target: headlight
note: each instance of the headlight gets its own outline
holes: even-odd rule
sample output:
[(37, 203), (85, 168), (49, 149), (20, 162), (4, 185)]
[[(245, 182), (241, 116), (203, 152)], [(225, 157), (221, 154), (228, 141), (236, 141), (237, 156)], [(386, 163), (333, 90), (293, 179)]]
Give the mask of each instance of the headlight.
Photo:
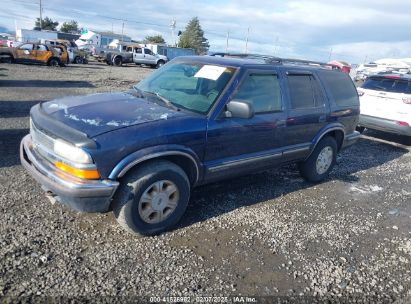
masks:
[(54, 142), (54, 151), (57, 155), (75, 163), (87, 164), (92, 163), (92, 160), (89, 154), (80, 148), (77, 147), (62, 140), (58, 139)]

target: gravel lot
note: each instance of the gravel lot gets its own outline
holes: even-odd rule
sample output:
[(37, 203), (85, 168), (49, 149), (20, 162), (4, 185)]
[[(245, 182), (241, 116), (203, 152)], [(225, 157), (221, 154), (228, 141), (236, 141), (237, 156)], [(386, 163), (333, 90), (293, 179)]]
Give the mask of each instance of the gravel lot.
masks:
[[(87, 65), (71, 65), (65, 68), (0, 64), (0, 300), (16, 302), (23, 298), (34, 302), (58, 297), (65, 299), (76, 297), (91, 300), (126, 301), (136, 296), (192, 296), (191, 301), (197, 296), (274, 296), (283, 301), (290, 300), (345, 302), (388, 302), (411, 303), (411, 139), (367, 131), (358, 143), (342, 153), (330, 178), (322, 184), (312, 185), (303, 181), (295, 167), (291, 166), (198, 188), (193, 192), (187, 214), (177, 230), (155, 237), (141, 237), (126, 233), (117, 224), (112, 214), (79, 214), (58, 204), (51, 205), (36, 182), (23, 169), (18, 160), (18, 143), (28, 131), (30, 107), (40, 101), (63, 96), (126, 89), (154, 70), (133, 66), (111, 68), (103, 64), (91, 63)], [(272, 298), (258, 298), (270, 302)]]

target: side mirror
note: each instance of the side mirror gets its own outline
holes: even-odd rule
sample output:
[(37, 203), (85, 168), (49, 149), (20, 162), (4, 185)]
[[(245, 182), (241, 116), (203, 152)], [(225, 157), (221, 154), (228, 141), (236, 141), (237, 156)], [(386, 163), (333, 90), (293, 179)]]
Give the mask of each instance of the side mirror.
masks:
[(231, 100), (226, 106), (227, 109), (225, 113), (225, 117), (243, 118), (246, 119), (252, 118), (254, 115), (254, 111), (251, 104), (247, 102), (243, 101), (235, 100)]

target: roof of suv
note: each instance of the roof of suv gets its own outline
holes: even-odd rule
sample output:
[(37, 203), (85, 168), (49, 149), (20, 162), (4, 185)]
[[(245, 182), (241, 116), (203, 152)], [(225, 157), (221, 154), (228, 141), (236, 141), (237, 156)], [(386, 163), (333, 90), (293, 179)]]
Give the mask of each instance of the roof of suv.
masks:
[[(191, 61), (200, 61), (205, 63), (214, 64), (228, 65), (234, 67), (239, 67), (251, 65), (267, 65), (302, 67), (305, 69), (324, 69), (331, 70), (332, 66), (325, 63), (320, 62), (296, 59), (289, 59), (276, 57), (267, 55), (245, 54), (234, 54), (219, 53), (215, 53), (211, 55), (201, 56), (183, 56), (178, 58)], [(224, 54), (224, 56), (220, 55)]]

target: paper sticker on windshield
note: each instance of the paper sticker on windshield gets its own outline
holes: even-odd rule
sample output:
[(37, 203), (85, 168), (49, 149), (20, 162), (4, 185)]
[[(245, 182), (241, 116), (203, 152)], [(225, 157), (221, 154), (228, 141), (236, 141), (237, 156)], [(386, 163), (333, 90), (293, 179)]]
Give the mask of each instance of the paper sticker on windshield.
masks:
[(216, 66), (208, 65), (204, 65), (194, 76), (194, 77), (199, 78), (204, 78), (212, 80), (214, 80), (214, 81), (218, 79), (226, 69), (225, 67)]

